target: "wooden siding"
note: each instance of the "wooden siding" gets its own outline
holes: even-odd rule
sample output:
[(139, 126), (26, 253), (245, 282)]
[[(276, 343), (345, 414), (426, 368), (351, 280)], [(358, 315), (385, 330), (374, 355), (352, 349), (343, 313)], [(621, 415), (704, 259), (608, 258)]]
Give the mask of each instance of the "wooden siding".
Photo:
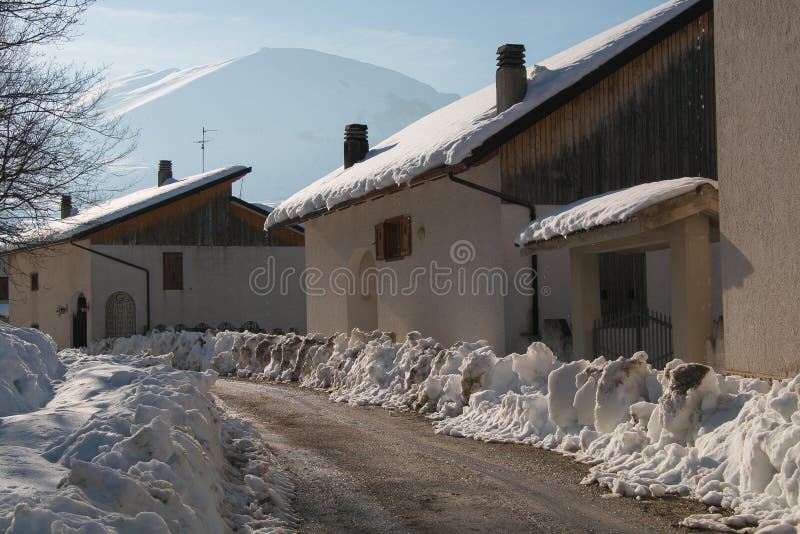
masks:
[(502, 193), (535, 204), (563, 204), (588, 196), (641, 183), (685, 176), (717, 177), (713, 45), (713, 13), (709, 11), (682, 27), (572, 99), (500, 147)]
[(267, 242), (266, 235), (263, 229), (264, 217), (247, 217), (231, 206), (231, 183), (224, 183), (217, 186), (201, 191), (169, 204), (117, 223), (92, 235), (90, 240), (94, 244), (115, 245), (130, 244), (143, 245), (228, 246), (266, 246)]

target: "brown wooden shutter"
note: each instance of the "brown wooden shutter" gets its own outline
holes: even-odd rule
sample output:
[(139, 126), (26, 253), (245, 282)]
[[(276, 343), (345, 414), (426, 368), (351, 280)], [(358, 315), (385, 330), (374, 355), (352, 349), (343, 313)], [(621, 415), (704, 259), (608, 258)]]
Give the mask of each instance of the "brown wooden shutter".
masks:
[(385, 232), (384, 223), (380, 223), (375, 226), (375, 254), (377, 260), (385, 260)]
[(406, 216), (401, 218), (401, 243), (400, 252), (403, 257), (411, 254), (412, 248), (412, 235), (411, 216)]
[(170, 253), (164, 252), (163, 258), (164, 290), (183, 290), (183, 276), (182, 253)]

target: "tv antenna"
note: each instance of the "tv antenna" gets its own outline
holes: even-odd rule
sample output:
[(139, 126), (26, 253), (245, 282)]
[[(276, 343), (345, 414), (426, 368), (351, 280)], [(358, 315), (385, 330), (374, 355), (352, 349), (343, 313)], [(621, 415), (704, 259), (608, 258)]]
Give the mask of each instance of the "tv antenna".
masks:
[(195, 144), (200, 144), (201, 152), (201, 172), (205, 172), (205, 148), (207, 143), (213, 141), (213, 139), (207, 139), (206, 134), (210, 132), (218, 132), (218, 129), (208, 129), (203, 126), (201, 140), (194, 141)]

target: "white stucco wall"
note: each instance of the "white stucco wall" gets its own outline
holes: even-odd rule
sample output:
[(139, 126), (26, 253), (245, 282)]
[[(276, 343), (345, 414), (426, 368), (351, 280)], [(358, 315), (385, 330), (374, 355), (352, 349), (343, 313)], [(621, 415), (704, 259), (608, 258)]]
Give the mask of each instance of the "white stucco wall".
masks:
[(795, 375), (800, 369), (800, 236), (798, 232), (798, 213), (800, 209), (800, 54), (800, 10), (795, 0), (753, 0), (746, 2), (728, 0), (715, 3), (715, 52), (717, 107), (718, 164), (719, 168), (725, 332), (725, 365), (728, 370), (779, 375)]
[[(90, 259), (88, 253), (68, 244), (43, 249), (36, 249), (30, 253), (17, 253), (9, 256), (10, 269), (9, 292), (9, 322), (14, 325), (28, 327), (38, 323), (40, 330), (50, 335), (60, 348), (72, 345), (72, 316), (76, 309), (78, 296), (82, 293), (90, 304), (92, 300), (90, 277)], [(39, 276), (39, 291), (30, 291), (30, 272), (37, 272)], [(59, 306), (66, 307), (66, 313), (59, 315), (56, 311)], [(93, 333), (91, 321), (88, 323), (88, 335), (90, 340)]]
[[(307, 298), (309, 330), (329, 334), (348, 329), (347, 296), (333, 294), (329, 281), (334, 269), (358, 264), (365, 251), (374, 257), (374, 226), (390, 217), (409, 214), (412, 220), (412, 255), (397, 261), (377, 262), (377, 268), (391, 268), (402, 289), (424, 268), (424, 275), (418, 277), (416, 289), (407, 293), (385, 291), (377, 297), (378, 328), (394, 332), (401, 340), (409, 331), (418, 330), (446, 344), (459, 340), (487, 339), (501, 354), (524, 345), (515, 341), (530, 328), (524, 323), (529, 316), (531, 297), (505, 299), (499, 291), (486, 291), (485, 280), (476, 292), (471, 289), (475, 269), (502, 267), (507, 276), (520, 266), (530, 265), (513, 247), (513, 234), (527, 222), (527, 209), (506, 205), (502, 209), (499, 199), (442, 178), (306, 222), (306, 262), (309, 268), (319, 269), (318, 280)], [(459, 176), (495, 189), (499, 186), (499, 167), (496, 159)], [(450, 275), (441, 277), (442, 287), (436, 291), (430, 284), (432, 265), (453, 270)], [(457, 242), (471, 260), (458, 264), (451, 257), (451, 248)]]
[[(191, 328), (202, 321), (214, 327), (225, 320), (239, 326), (246, 321), (255, 321), (265, 330), (296, 328), (305, 332), (305, 299), (299, 287), (300, 274), (304, 267), (304, 247), (211, 247), (189, 246), (102, 246), (94, 245), (94, 249), (146, 268), (150, 270), (151, 326), (159, 324), (170, 325), (182, 323)], [(105, 336), (105, 304), (109, 296), (117, 291), (127, 291), (136, 303), (137, 330), (142, 330), (146, 321), (145, 276), (143, 272), (92, 254), (92, 292), (95, 303), (91, 308), (91, 320), (97, 337)], [(182, 252), (184, 290), (163, 290), (163, 252)], [(268, 292), (269, 275), (263, 271), (270, 263), (266, 260), (270, 255), (275, 259), (275, 269), (289, 278), (288, 291), (281, 292), (280, 282)], [(251, 288), (251, 274), (257, 269), (253, 279), (261, 290)]]
[[(652, 310), (671, 315), (670, 252), (668, 248), (663, 250), (647, 251), (646, 256), (646, 265), (647, 287), (648, 307)], [(710, 245), (711, 264), (712, 316), (715, 320), (722, 314), (721, 261), (720, 243), (716, 242)]]

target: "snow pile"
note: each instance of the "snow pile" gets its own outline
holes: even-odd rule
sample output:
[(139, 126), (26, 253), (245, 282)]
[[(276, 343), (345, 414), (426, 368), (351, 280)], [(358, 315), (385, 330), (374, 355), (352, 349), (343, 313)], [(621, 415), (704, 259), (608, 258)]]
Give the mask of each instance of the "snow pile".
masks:
[[(593, 466), (585, 483), (597, 482), (617, 495), (651, 499), (666, 495), (690, 496), (720, 510), (686, 519), (685, 525), (721, 530), (754, 531), (756, 524), (763, 528), (799, 524), (800, 515), (800, 378), (773, 382), (719, 375), (705, 365), (672, 361), (663, 372), (649, 366), (644, 351), (614, 360), (559, 362), (545, 344), (533, 343), (525, 353), (498, 357), (485, 341), (459, 342), (447, 348), (415, 331), (399, 344), (384, 332), (355, 331), (328, 337), (317, 334), (305, 336), (224, 332), (217, 335), (174, 334), (166, 348), (198, 346), (185, 340), (203, 340), (204, 362), (225, 373), (258, 380), (297, 381), (303, 386), (328, 390), (333, 401), (422, 412), (433, 420), (437, 433), (496, 442), (521, 443), (556, 450)], [(722, 509), (733, 510), (735, 515), (723, 516)], [(148, 346), (140, 340), (131, 345)], [(145, 351), (144, 358), (156, 358)]]
[(51, 338), (34, 329), (14, 327), (0, 321), (0, 416), (4, 416), (32, 411), (46, 404), (53, 397), (53, 385), (63, 377), (65, 369), (56, 356), (56, 347)]
[(706, 184), (717, 187), (717, 182), (711, 179), (686, 177), (642, 184), (580, 200), (551, 212), (548, 216), (532, 222), (520, 232), (516, 239), (518, 245), (548, 240), (554, 237), (563, 237), (576, 232), (588, 230), (597, 227), (626, 221), (642, 210), (659, 203), (696, 190)]
[(249, 425), (226, 416), (209, 393), (217, 375), (216, 371), (194, 372), (170, 368), (171, 354), (136, 358), (104, 355), (92, 356), (69, 350), (59, 354), (67, 370), (63, 383), (56, 387), (55, 395), (46, 406), (32, 413), (3, 417), (0, 426), (0, 531), (9, 532), (170, 532), (279, 531), (296, 523), (288, 508), (292, 486), (275, 466), (265, 443)]
[(528, 69), (528, 88), (524, 100), (499, 115), (495, 113), (496, 93), (494, 83), (428, 115), (384, 140), (371, 149), (364, 160), (347, 169), (340, 167), (282, 202), (268, 217), (266, 227), (304, 216), (315, 211), (325, 209), (380, 189), (410, 182), (413, 178), (428, 170), (460, 163), (489, 138), (627, 49), (695, 4), (698, 0), (670, 0), (615, 27), (542, 61)]

